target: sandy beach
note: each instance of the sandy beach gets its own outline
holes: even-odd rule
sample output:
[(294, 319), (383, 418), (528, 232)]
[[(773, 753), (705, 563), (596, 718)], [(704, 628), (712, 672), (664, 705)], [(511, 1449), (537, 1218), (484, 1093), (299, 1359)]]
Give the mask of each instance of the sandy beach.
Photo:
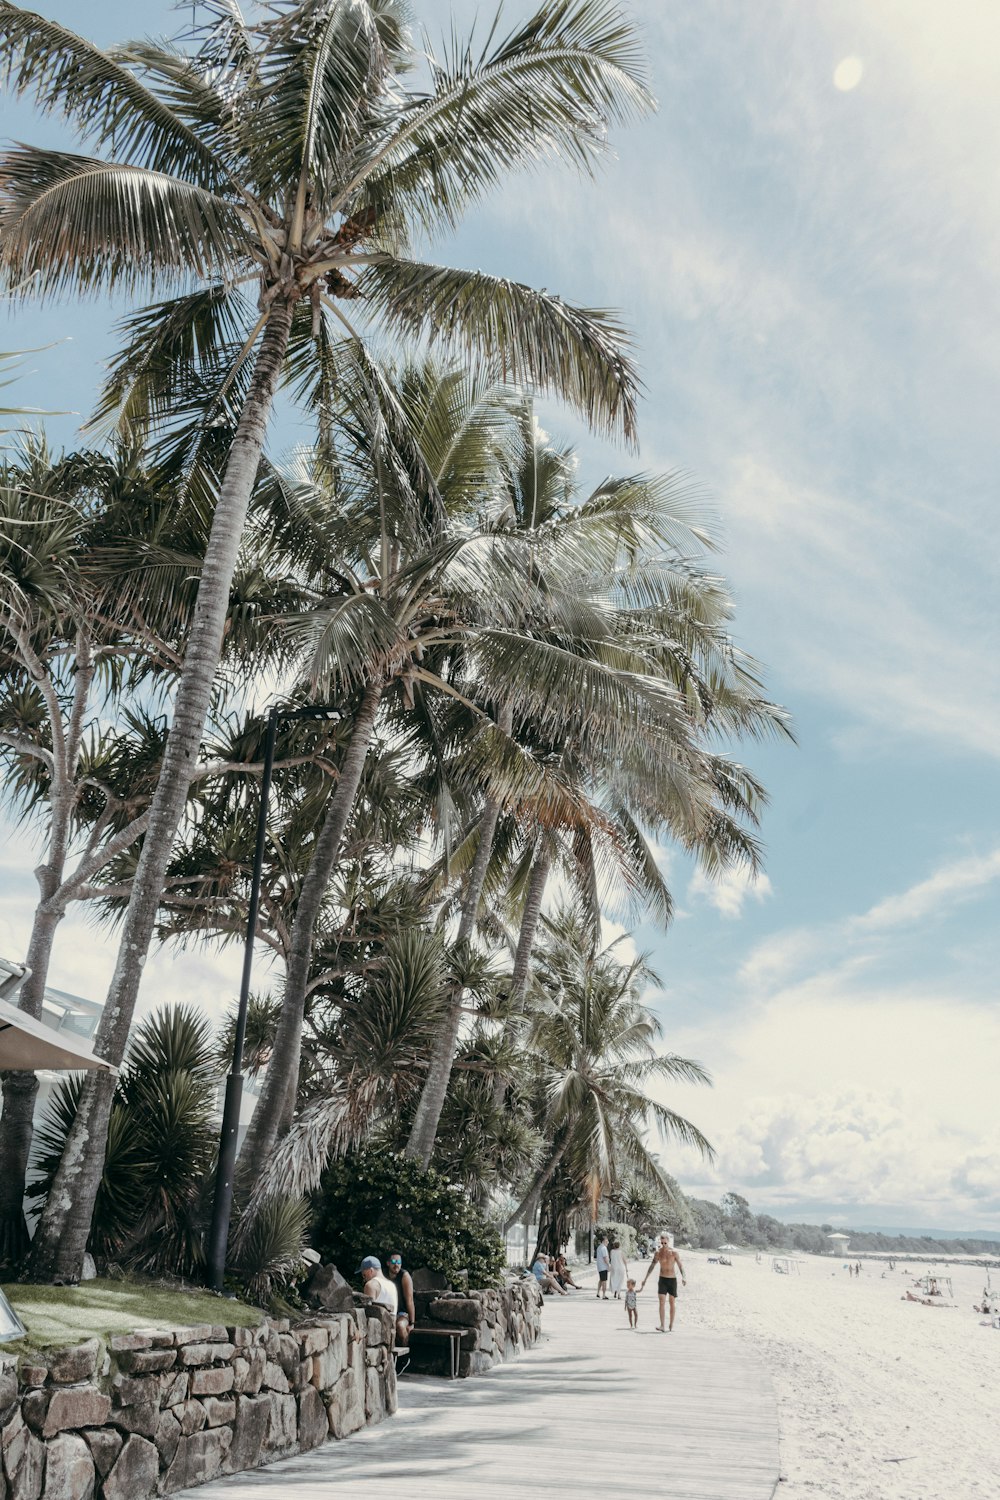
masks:
[[(838, 1260), (802, 1256), (799, 1275), (774, 1274), (770, 1258), (735, 1257), (731, 1269), (708, 1263), (707, 1252), (684, 1252), (689, 1287), (680, 1306), (676, 1338), (691, 1324), (737, 1334), (756, 1349), (770, 1369), (778, 1398), (781, 1435), (781, 1500), (968, 1500), (1000, 1496), (1000, 1440), (998, 1434), (1000, 1331), (982, 1326), (971, 1305), (985, 1284), (985, 1271), (968, 1267), (938, 1268), (953, 1279), (957, 1308), (934, 1309), (900, 1300), (915, 1276), (935, 1268), (897, 1266), (895, 1272), (866, 1261), (860, 1278), (851, 1278)], [(644, 1321), (655, 1316), (648, 1289), (641, 1302)]]

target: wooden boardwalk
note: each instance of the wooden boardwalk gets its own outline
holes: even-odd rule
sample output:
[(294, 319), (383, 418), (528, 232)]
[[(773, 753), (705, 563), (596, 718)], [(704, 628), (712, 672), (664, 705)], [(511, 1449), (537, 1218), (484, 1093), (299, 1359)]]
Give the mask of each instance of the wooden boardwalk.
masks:
[(398, 1415), (347, 1440), (184, 1494), (194, 1500), (264, 1500), (292, 1495), (298, 1500), (382, 1500), (393, 1494), (412, 1500), (577, 1500), (581, 1494), (603, 1490), (621, 1500), (772, 1500), (778, 1477), (778, 1432), (774, 1397), (766, 1371), (750, 1350), (731, 1338), (683, 1324), (683, 1303), (673, 1335), (652, 1332), (654, 1299), (643, 1297), (641, 1330), (629, 1332), (622, 1302), (601, 1304), (588, 1290), (564, 1299), (547, 1298), (544, 1319), (547, 1339), (524, 1357), (479, 1378), (451, 1383), (420, 1377), (400, 1381)]

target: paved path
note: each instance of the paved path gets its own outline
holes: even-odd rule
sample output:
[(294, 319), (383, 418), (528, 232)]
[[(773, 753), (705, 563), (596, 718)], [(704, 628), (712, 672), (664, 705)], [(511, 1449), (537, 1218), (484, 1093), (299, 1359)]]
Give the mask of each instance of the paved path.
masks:
[(641, 1330), (629, 1332), (622, 1303), (599, 1304), (589, 1291), (561, 1299), (546, 1298), (544, 1322), (548, 1338), (522, 1358), (479, 1378), (450, 1383), (420, 1377), (401, 1380), (398, 1415), (347, 1440), (184, 1495), (216, 1500), (384, 1500), (392, 1494), (410, 1500), (577, 1500), (581, 1494), (602, 1490), (621, 1500), (667, 1496), (671, 1500), (771, 1500), (778, 1476), (778, 1436), (775, 1403), (769, 1377), (753, 1353), (734, 1338), (685, 1325), (681, 1315), (671, 1336), (652, 1332), (654, 1298), (643, 1297)]

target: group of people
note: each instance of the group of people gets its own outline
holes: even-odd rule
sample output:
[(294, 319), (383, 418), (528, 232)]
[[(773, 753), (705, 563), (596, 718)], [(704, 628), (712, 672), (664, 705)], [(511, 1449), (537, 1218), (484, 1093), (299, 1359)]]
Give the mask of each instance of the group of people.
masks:
[(573, 1279), (565, 1256), (560, 1252), (556, 1257), (539, 1253), (532, 1264), (531, 1270), (542, 1289), (543, 1293), (566, 1295), (569, 1289), (582, 1290)]
[(356, 1270), (363, 1282), (362, 1293), (377, 1304), (388, 1308), (394, 1317), (396, 1330), (395, 1344), (397, 1348), (408, 1346), (415, 1321), (415, 1312), (412, 1277), (403, 1267), (402, 1253), (396, 1249), (388, 1256), (385, 1270), (378, 1256), (365, 1256)]
[[(660, 1238), (642, 1282), (637, 1286), (636, 1279), (629, 1276), (628, 1262), (619, 1240), (600, 1235), (595, 1250), (595, 1261), (598, 1278), (596, 1297), (607, 1302), (609, 1289), (612, 1299), (624, 1300), (629, 1326), (634, 1329), (638, 1327), (638, 1297), (656, 1269), (659, 1321), (655, 1331), (670, 1332), (674, 1326), (679, 1281), (686, 1286), (682, 1263), (669, 1234), (663, 1233)], [(543, 1292), (567, 1296), (569, 1289), (582, 1290), (573, 1279), (564, 1255), (537, 1255), (531, 1269)]]

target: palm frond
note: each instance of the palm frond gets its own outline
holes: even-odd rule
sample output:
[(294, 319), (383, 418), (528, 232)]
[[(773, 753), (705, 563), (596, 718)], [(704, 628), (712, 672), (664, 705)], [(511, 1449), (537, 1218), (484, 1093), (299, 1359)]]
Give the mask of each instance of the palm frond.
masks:
[(227, 201), (208, 190), (162, 172), (22, 145), (0, 157), (0, 262), (11, 285), (28, 287), (36, 293), (72, 290), (83, 293), (118, 288), (128, 291), (188, 279), (193, 268), (205, 278), (234, 276), (245, 267), (251, 241), (237, 213)]
[(559, 158), (588, 173), (606, 150), (608, 126), (639, 116), (653, 106), (635, 33), (618, 8), (601, 0), (560, 0), (542, 6), (529, 20), (492, 46), (496, 22), (484, 49), (476, 55), (473, 38), (460, 43), (454, 35), (446, 57), (428, 56), (433, 72), (433, 89), (424, 97), (413, 97), (388, 137), (353, 176), (343, 198), (348, 212), (358, 200), (378, 212), (401, 201), (429, 228), (455, 224), (466, 206), (492, 188), (503, 175), (548, 158)]
[(358, 292), (393, 332), (487, 366), (497, 380), (549, 392), (569, 402), (595, 426), (609, 431), (620, 430), (629, 441), (635, 438), (638, 377), (628, 350), (628, 336), (614, 314), (606, 311), (581, 309), (554, 296), (496, 276), (377, 256), (357, 281)]
[[(68, 115), (83, 137), (154, 172), (189, 174), (205, 186), (216, 186), (222, 177), (221, 165), (197, 125), (177, 112), (168, 101), (144, 85), (129, 66), (129, 55), (106, 52), (57, 22), (3, 0), (0, 4), (0, 64), (17, 94), (31, 93), (40, 111)], [(147, 45), (146, 54), (153, 57), (157, 50)]]

